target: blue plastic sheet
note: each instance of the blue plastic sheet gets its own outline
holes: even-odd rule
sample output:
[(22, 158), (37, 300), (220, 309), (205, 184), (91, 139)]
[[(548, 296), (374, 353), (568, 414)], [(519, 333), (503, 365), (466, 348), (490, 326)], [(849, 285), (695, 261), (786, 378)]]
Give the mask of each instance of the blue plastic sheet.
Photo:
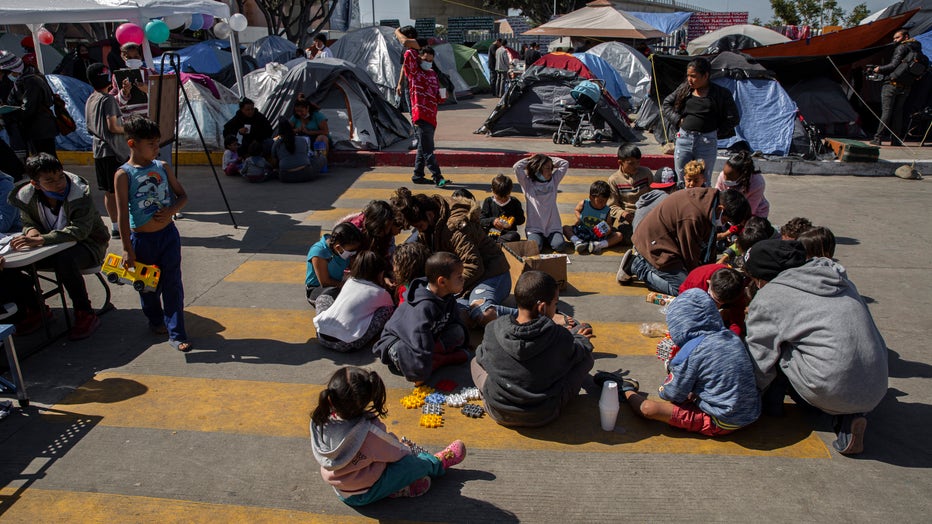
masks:
[[(181, 64), (181, 71), (187, 73), (214, 74), (218, 73), (224, 68), (232, 64), (232, 56), (229, 50), (230, 46), (229, 42), (215, 39), (202, 42), (187, 47), (177, 51)], [(161, 70), (162, 60), (157, 57), (154, 61), (156, 70)], [(165, 58), (165, 69), (170, 70), (168, 59)]]
[(73, 132), (64, 136), (56, 136), (56, 149), (75, 151), (90, 151), (92, 144), (92, 138), (87, 131), (85, 116), (85, 105), (93, 90), (89, 84), (65, 75), (48, 74), (46, 77), (50, 86), (55, 93), (60, 95), (65, 102), (69, 115), (74, 119), (77, 129)]
[(616, 100), (622, 98), (630, 98), (631, 96), (623, 79), (617, 71), (605, 60), (598, 56), (586, 53), (574, 53), (573, 56), (582, 61), (595, 77), (604, 81), (606, 91), (612, 95)]
[(661, 13), (645, 12), (639, 12), (627, 11), (627, 13), (634, 16), (665, 33), (670, 34), (679, 28), (688, 21), (692, 13), (688, 12)]
[(754, 79), (738, 80), (730, 78), (719, 78), (712, 81), (717, 84), (728, 89), (733, 95), (738, 106), (741, 121), (736, 130), (737, 136), (726, 140), (718, 140), (719, 149), (727, 148), (740, 140), (746, 140), (753, 151), (760, 151), (765, 154), (785, 156), (790, 151), (796, 116), (796, 105), (779, 83), (768, 79)]

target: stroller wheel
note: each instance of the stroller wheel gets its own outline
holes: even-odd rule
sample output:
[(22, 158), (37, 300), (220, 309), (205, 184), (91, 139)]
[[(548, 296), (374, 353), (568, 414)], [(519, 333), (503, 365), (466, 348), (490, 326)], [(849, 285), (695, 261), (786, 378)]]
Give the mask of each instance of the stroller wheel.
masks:
[(574, 137), (572, 141), (572, 145), (575, 147), (580, 147), (582, 143), (582, 140), (577, 136), (578, 137)]
[(596, 132), (594, 138), (595, 143), (600, 145), (603, 139), (602, 135), (600, 132)]
[(554, 145), (559, 143), (559, 134), (555, 132), (552, 137)]

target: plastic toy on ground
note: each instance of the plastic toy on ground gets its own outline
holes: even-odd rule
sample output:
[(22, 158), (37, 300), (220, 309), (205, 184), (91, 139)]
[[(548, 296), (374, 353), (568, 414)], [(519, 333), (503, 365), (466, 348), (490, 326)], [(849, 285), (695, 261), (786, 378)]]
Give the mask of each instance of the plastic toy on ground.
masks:
[(421, 385), (414, 388), (411, 395), (416, 396), (423, 399), (428, 395), (434, 392), (434, 389), (429, 386), (425, 385)]
[(430, 454), (430, 452), (404, 436), (401, 437), (401, 443), (407, 446), (411, 449), (412, 453), (416, 455), (423, 453)]
[(414, 395), (409, 395), (401, 398), (401, 402), (404, 407), (408, 409), (414, 409), (419, 408), (424, 405), (424, 399)]
[(441, 393), (435, 393), (428, 394), (424, 399), (424, 401), (429, 404), (442, 404), (446, 401), (446, 396)]
[(449, 394), (446, 399), (446, 404), (452, 407), (456, 408), (461, 407), (466, 404), (467, 400), (462, 394)]
[(474, 387), (465, 387), (460, 393), (468, 400), (480, 400), (481, 397), (478, 388)]
[(101, 267), (101, 273), (105, 274), (108, 281), (114, 284), (131, 284), (136, 291), (141, 292), (155, 292), (160, 276), (160, 271), (158, 267), (154, 265), (147, 265), (136, 262), (133, 272), (123, 268), (123, 257), (108, 252)]
[(437, 403), (425, 403), (422, 408), (422, 414), (442, 415), (444, 413), (444, 409), (442, 405)]
[(425, 414), (420, 417), (419, 424), (420, 426), (428, 428), (437, 428), (442, 427), (443, 423), (442, 415), (430, 414)]
[(480, 418), (484, 415), (485, 411), (483, 407), (479, 405), (475, 404), (467, 404), (462, 407), (461, 412), (465, 415), (472, 418)]

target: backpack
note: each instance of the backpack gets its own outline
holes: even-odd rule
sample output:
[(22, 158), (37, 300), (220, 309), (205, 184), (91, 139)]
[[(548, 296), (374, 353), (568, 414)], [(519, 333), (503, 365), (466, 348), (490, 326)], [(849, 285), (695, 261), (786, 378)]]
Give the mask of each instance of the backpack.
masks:
[(54, 114), (59, 134), (64, 136), (76, 131), (77, 126), (74, 120), (70, 115), (67, 109), (66, 103), (62, 97), (55, 92), (53, 95), (53, 100)]
[(910, 50), (891, 75), (890, 78), (895, 81), (905, 82), (910, 84), (925, 75), (929, 68), (929, 58), (922, 53), (911, 47)]

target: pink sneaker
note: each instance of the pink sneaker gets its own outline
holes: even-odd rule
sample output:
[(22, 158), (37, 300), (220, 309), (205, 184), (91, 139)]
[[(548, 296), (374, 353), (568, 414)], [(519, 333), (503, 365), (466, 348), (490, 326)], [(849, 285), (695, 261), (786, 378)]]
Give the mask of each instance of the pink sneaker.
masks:
[(466, 448), (464, 443), (460, 440), (455, 440), (443, 450), (433, 455), (440, 460), (445, 470), (462, 462), (466, 456)]
[(431, 486), (431, 477), (426, 476), (416, 480), (409, 485), (388, 496), (391, 498), (400, 498), (405, 497), (409, 498), (418, 497), (426, 493)]

